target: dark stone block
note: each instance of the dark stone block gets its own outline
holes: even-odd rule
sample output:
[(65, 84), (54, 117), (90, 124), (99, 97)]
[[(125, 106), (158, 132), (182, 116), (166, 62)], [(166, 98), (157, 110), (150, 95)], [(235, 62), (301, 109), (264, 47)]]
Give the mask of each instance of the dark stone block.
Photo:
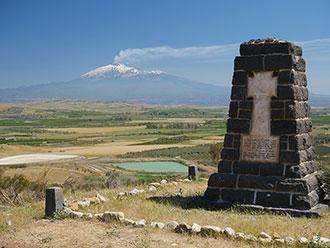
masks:
[(197, 180), (199, 177), (198, 167), (196, 166), (189, 166), (188, 169), (188, 177), (192, 180)]
[(207, 188), (207, 189), (204, 194), (204, 197), (207, 199), (212, 201), (216, 201), (220, 199), (220, 189), (214, 188)]
[(232, 170), (232, 165), (233, 161), (223, 160), (221, 160), (218, 165), (218, 172), (221, 173), (232, 173), (233, 169)]
[(306, 74), (303, 72), (295, 71), (293, 72), (294, 78), (294, 84), (299, 85), (297, 86), (302, 86), (306, 87), (307, 85), (307, 81)]
[(276, 189), (278, 191), (288, 192), (304, 193), (308, 194), (310, 192), (314, 190), (318, 187), (318, 180), (316, 176), (317, 175), (312, 174), (302, 178), (297, 179), (293, 178), (290, 178), (284, 179), (278, 182)]
[(272, 100), (271, 103), (271, 108), (274, 109), (272, 108), (277, 109), (284, 109), (284, 101), (280, 100)]
[(307, 86), (307, 80), (306, 76), (304, 72), (295, 71), (291, 70), (281, 70), (278, 74), (278, 84), (281, 85), (292, 85), (303, 86)]
[(269, 55), (265, 56), (264, 64), (265, 66), (265, 70), (272, 71), (276, 71), (282, 69), (293, 69), (294, 67), (294, 56), (290, 55), (276, 54), (272, 54), (274, 55)]
[(286, 177), (289, 178), (302, 178), (309, 174), (314, 172), (318, 170), (318, 163), (315, 161), (308, 161), (303, 163), (302, 163), (299, 165), (290, 165), (286, 166)]
[(63, 191), (61, 187), (51, 187), (46, 189), (46, 193), (45, 210), (45, 216), (48, 217), (53, 217), (56, 212), (62, 210), (64, 207), (64, 200)]
[(293, 44), (292, 49), (292, 53), (297, 56), (302, 56), (302, 48), (299, 46)]
[(240, 133), (244, 134), (248, 134), (250, 130), (250, 120), (246, 119), (237, 119), (229, 118), (227, 122), (227, 132)]
[(297, 151), (281, 151), (280, 154), (280, 162), (283, 163), (297, 163), (299, 164), (301, 160), (300, 155)]
[(232, 101), (230, 102), (229, 111), (229, 117), (232, 118), (237, 118), (238, 114), (238, 102), (236, 101)]
[(271, 119), (284, 119), (285, 113), (284, 109), (271, 109)]
[(302, 50), (300, 47), (288, 42), (282, 42), (280, 43), (271, 43), (251, 44), (241, 44), (240, 47), (240, 54), (243, 55), (267, 54), (274, 54), (272, 53), (281, 54), (292, 54), (301, 56), (302, 52)]
[(241, 135), (237, 134), (235, 136), (234, 134), (233, 147), (236, 148), (240, 148), (240, 136)]
[(234, 134), (228, 134), (228, 132), (225, 136), (224, 141), (224, 148), (233, 148), (233, 144)]
[(278, 76), (278, 85), (289, 85), (294, 84), (294, 76), (293, 71), (289, 69), (290, 70), (283, 70), (279, 71)]
[(240, 135), (236, 134), (227, 133), (225, 136), (224, 141), (224, 148), (235, 148), (239, 149), (240, 147)]
[(245, 99), (246, 95), (246, 90), (248, 89), (244, 86), (233, 86), (231, 92), (231, 100), (241, 100)]
[(307, 133), (312, 131), (312, 124), (310, 119), (308, 118), (299, 120), (296, 121), (297, 125), (296, 132), (298, 134)]
[(284, 100), (290, 100), (303, 101), (307, 101), (308, 99), (308, 92), (306, 88), (307, 87), (303, 87), (291, 85), (278, 85), (277, 90), (277, 99)]
[(224, 201), (225, 201), (236, 204), (236, 203), (241, 204), (253, 204), (254, 196), (254, 191), (248, 190), (244, 190), (226, 189), (222, 189), (221, 194), (223, 202)]
[(316, 155), (314, 147), (310, 147), (310, 148), (303, 150), (302, 150), (298, 152), (299, 154), (300, 162), (304, 162), (316, 159), (317, 156)]
[(288, 149), (288, 143), (286, 142), (280, 142), (280, 150), (284, 151), (283, 150), (285, 151), (286, 150)]
[(246, 86), (247, 84), (247, 72), (245, 71), (235, 71), (233, 75), (232, 83), (233, 85), (237, 85)]
[(307, 133), (311, 131), (312, 127), (312, 125), (310, 119), (305, 118), (307, 119), (293, 120), (271, 120), (271, 133), (274, 135), (285, 135), (296, 134)]
[(256, 204), (259, 205), (269, 207), (290, 207), (290, 194), (288, 193), (267, 192), (257, 192)]
[(312, 138), (310, 134), (308, 133), (305, 133), (297, 135), (289, 136), (289, 149), (292, 150), (302, 150), (307, 149), (312, 146)]
[(234, 70), (256, 71), (260, 71), (264, 70), (263, 66), (263, 62), (264, 56), (239, 56), (235, 58), (234, 65)]
[(276, 163), (264, 163), (260, 165), (260, 175), (263, 176), (283, 176), (284, 166), (280, 164)]
[(297, 58), (296, 59), (296, 60), (294, 64), (294, 68), (296, 71), (305, 72), (305, 70), (306, 64), (304, 59), (300, 57), (299, 57)]
[(221, 188), (224, 187), (235, 188), (236, 186), (237, 175), (229, 174), (224, 174), (216, 173), (211, 175), (208, 181), (208, 186), (217, 187)]
[(243, 110), (240, 109), (239, 111), (238, 118), (249, 119), (251, 119), (252, 112), (249, 110), (245, 110), (241, 109)]
[(319, 197), (316, 191), (313, 191), (306, 195), (301, 194), (293, 195), (292, 198), (292, 204), (294, 208), (304, 210), (310, 209), (316, 205), (319, 201)]
[(294, 69), (298, 71), (305, 71), (305, 62), (302, 58), (293, 56), (294, 55), (275, 54), (271, 54), (273, 55), (266, 55), (264, 61), (265, 70), (272, 71), (276, 71), (284, 69)]
[(304, 193), (308, 193), (308, 189), (306, 184), (302, 181), (297, 181), (299, 180), (293, 181), (296, 179), (285, 179), (281, 181), (279, 181), (277, 186), (276, 191), (291, 192), (297, 192)]
[(278, 178), (276, 177), (259, 176), (251, 175), (240, 175), (238, 181), (238, 187), (240, 188), (244, 188), (263, 189), (271, 190), (275, 189)]
[(281, 151), (280, 154), (280, 162), (285, 163), (294, 163), (298, 164), (303, 162), (315, 159), (316, 155), (314, 150), (313, 147), (307, 148), (309, 149), (298, 151)]
[(297, 101), (308, 101), (308, 98), (309, 96), (307, 87), (297, 87), (296, 98)]
[(221, 159), (228, 160), (238, 160), (239, 158), (239, 149), (231, 148), (223, 148), (221, 152)]
[(253, 107), (253, 98), (251, 99), (246, 99), (242, 101), (239, 102), (239, 109), (249, 110), (252, 111)]
[(297, 124), (295, 120), (271, 120), (271, 133), (274, 135), (281, 135), (290, 134), (294, 134), (298, 131), (296, 131), (296, 126)]
[(220, 187), (218, 186), (220, 179), (220, 174), (218, 173), (215, 173), (211, 174), (211, 175), (208, 180), (208, 186), (215, 187)]
[(305, 118), (309, 117), (310, 109), (310, 107), (307, 102), (302, 102), (290, 101), (285, 103), (285, 118), (288, 119), (292, 119)]
[(289, 136), (283, 135), (281, 136), (280, 137), (280, 142), (288, 142)]
[(281, 100), (295, 100), (295, 96), (294, 87), (290, 85), (291, 86), (285, 85), (278, 85), (277, 90), (277, 98)]
[(260, 163), (244, 161), (234, 161), (233, 164), (233, 172), (236, 174), (244, 174), (255, 175), (259, 175), (260, 165)]

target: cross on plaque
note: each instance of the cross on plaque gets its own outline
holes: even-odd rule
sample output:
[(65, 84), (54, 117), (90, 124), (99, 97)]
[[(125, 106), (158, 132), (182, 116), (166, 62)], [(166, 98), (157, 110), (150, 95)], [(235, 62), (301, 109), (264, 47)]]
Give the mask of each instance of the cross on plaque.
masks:
[(253, 107), (251, 121), (251, 127), (250, 134), (242, 136), (241, 155), (241, 160), (267, 162), (278, 162), (279, 144), (279, 137), (271, 136), (271, 100), (272, 96), (276, 96), (277, 90), (277, 77), (273, 77), (273, 72), (269, 71), (265, 72), (255, 72), (253, 77), (248, 77), (247, 96), (249, 97), (253, 97)]

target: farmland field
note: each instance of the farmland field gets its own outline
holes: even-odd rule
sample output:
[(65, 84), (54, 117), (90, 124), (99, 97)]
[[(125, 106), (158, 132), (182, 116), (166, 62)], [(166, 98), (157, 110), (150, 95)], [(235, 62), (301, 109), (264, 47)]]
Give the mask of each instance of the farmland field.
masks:
[[(216, 149), (220, 148), (225, 130), (226, 108), (216, 107), (164, 106), (117, 104), (76, 101), (52, 101), (48, 102), (37, 102), (25, 104), (0, 104), (0, 157), (27, 154), (51, 154), (76, 155), (80, 156), (81, 160), (67, 161), (53, 161), (42, 163), (2, 166), (5, 175), (22, 174), (30, 179), (35, 179), (38, 172), (42, 174), (47, 170), (47, 181), (54, 183), (62, 183), (67, 178), (74, 176), (81, 176), (102, 175), (110, 170), (121, 170), (111, 164), (117, 162), (155, 160), (166, 160), (184, 162), (188, 164), (198, 164), (207, 172), (214, 171), (216, 167), (219, 153)], [(122, 173), (134, 173), (123, 169)], [(59, 177), (58, 172), (63, 172)]]
[[(226, 128), (227, 109), (223, 107), (177, 106), (163, 106), (75, 101), (50, 101), (22, 104), (0, 104), (0, 156), (41, 153), (50, 153), (76, 155), (84, 157), (83, 161), (66, 161), (72, 166), (64, 166), (63, 173), (60, 182), (65, 178), (72, 176), (72, 168), (92, 174), (101, 174), (116, 168), (111, 164), (117, 162), (155, 160), (171, 160), (199, 165), (206, 176), (216, 169), (218, 158)], [(330, 138), (330, 110), (325, 108), (318, 108), (312, 110), (313, 130), (316, 147), (323, 170), (329, 170)], [(34, 175), (38, 170), (42, 173), (45, 169), (49, 169), (47, 174), (50, 181), (55, 182), (53, 173), (63, 167), (64, 161), (53, 162), (47, 163), (30, 165), (23, 168), (19, 166), (12, 166), (2, 167), (7, 175), (22, 174), (29, 177), (32, 169)]]

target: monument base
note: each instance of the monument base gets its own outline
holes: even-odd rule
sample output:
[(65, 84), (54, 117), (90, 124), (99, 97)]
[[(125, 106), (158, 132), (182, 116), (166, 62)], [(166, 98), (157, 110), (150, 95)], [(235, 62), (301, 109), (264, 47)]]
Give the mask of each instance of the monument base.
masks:
[(204, 201), (205, 206), (204, 207), (208, 210), (223, 210), (231, 208), (234, 208), (238, 210), (243, 212), (246, 211), (252, 211), (272, 213), (281, 214), (285, 214), (289, 215), (293, 217), (301, 217), (303, 216), (311, 218), (314, 217), (320, 217), (329, 210), (329, 204), (323, 204), (321, 203), (316, 205), (312, 208), (308, 210), (303, 210), (288, 208), (284, 208), (266, 207), (258, 205), (238, 204), (234, 204), (226, 202), (220, 201), (213, 201), (206, 199)]

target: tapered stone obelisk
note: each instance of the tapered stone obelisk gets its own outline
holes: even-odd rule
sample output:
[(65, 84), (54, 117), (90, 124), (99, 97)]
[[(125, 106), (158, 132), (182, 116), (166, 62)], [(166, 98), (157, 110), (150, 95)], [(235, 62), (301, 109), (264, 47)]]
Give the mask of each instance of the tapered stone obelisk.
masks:
[(240, 56), (235, 58), (230, 107), (225, 138), (217, 173), (210, 175), (205, 196), (210, 207), (220, 208), (234, 205), (276, 211), (284, 211), (294, 214), (318, 215), (328, 207), (323, 202), (324, 194), (319, 177), (318, 168), (310, 134), (312, 127), (309, 112), (307, 82), (305, 72), (305, 62), (302, 57), (302, 49), (289, 42), (272, 39), (259, 39), (240, 44)]

